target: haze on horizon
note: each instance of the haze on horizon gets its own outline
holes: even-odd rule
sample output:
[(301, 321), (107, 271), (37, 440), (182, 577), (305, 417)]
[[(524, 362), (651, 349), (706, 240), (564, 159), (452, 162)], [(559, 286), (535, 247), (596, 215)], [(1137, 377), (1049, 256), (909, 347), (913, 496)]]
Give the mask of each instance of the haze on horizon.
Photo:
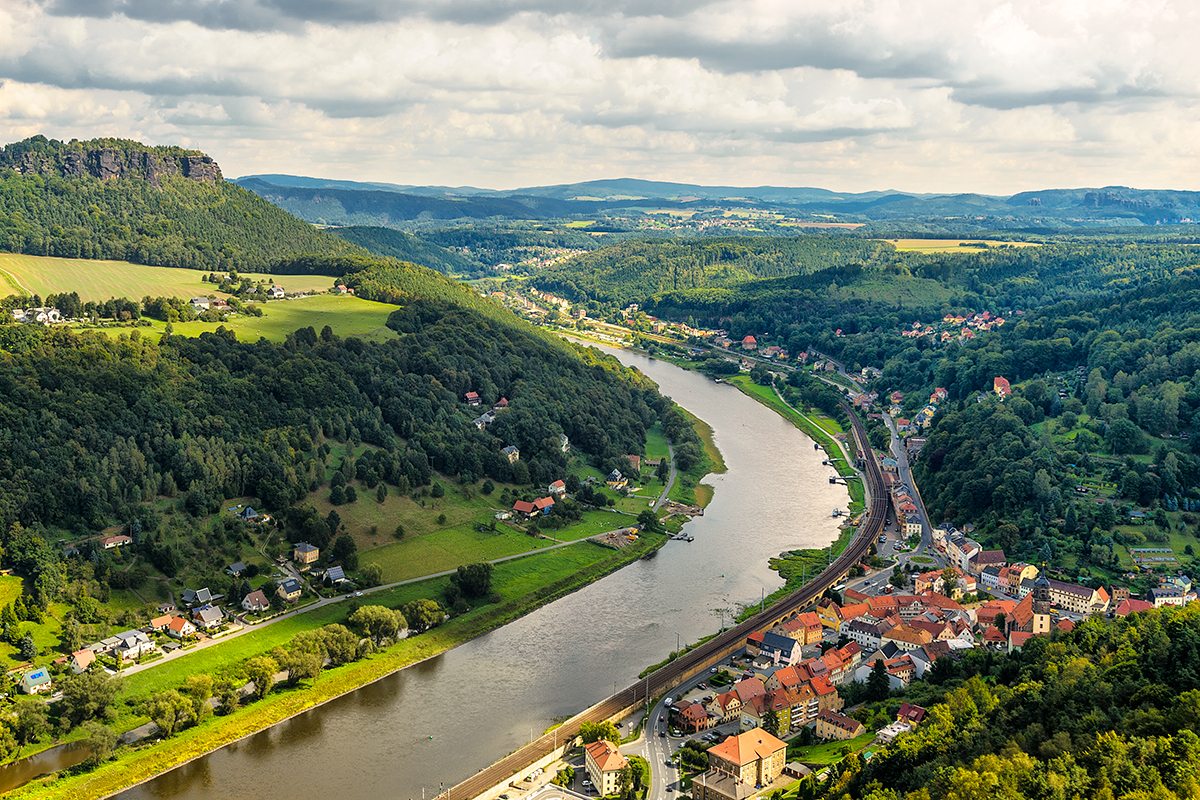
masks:
[(1198, 14), (1194, 5), (1173, 0), (1061, 0), (1057, 3), (929, 0), (830, 0), (821, 3), (778, 0), (425, 0), (8, 0), (0, 5), (0, 126), (4, 143), (39, 133), (61, 139), (115, 136), (201, 148), (219, 160), (227, 176), (274, 173), (396, 183), (503, 188), (625, 177), (693, 183), (1009, 194), (1022, 190), (1120, 184), (1148, 188), (1195, 189), (1200, 154)]

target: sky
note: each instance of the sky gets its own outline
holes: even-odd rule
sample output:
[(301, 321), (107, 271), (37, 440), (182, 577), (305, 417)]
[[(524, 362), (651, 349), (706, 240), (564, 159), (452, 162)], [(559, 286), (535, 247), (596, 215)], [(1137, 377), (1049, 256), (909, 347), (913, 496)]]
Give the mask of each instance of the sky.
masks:
[(1195, 190), (1200, 172), (1200, 3), (1171, 0), (1016, 0), (425, 0), (0, 0), (0, 142), (39, 134), (61, 139), (113, 136), (200, 148), (218, 160), (226, 176), (277, 173), (406, 184), (509, 188), (621, 177), (740, 186), (817, 186), (842, 191), (883, 190), (1008, 194), (1029, 189), (1116, 185)]

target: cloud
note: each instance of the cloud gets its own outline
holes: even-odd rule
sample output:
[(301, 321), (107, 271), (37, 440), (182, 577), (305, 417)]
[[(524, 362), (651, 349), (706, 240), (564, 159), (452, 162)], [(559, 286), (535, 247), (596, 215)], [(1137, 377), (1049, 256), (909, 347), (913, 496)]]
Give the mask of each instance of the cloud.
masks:
[(205, 147), (229, 173), (296, 172), (395, 182), (513, 186), (623, 176), (735, 184), (821, 183), (837, 189), (1005, 191), (1038, 186), (1050, 176), (1065, 183), (1165, 183), (1195, 170), (1197, 124), (1192, 121), (1200, 59), (1192, 43), (1197, 11), (1172, 0), (979, 0), (825, 0), (820, 3), (791, 0), (582, 0), (400, 0), (12, 0), (0, 7), (0, 127), (7, 142), (37, 132), (68, 138), (104, 134)]

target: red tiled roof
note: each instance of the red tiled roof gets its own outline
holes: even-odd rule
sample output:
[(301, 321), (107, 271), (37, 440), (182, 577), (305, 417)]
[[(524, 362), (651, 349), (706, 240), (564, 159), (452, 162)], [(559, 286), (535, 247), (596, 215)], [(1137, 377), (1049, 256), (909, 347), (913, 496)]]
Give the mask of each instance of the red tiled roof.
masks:
[(786, 744), (768, 732), (760, 728), (756, 728), (736, 736), (732, 736), (708, 750), (710, 756), (714, 754), (739, 767), (743, 766), (759, 759), (767, 759), (781, 749), (786, 749)]

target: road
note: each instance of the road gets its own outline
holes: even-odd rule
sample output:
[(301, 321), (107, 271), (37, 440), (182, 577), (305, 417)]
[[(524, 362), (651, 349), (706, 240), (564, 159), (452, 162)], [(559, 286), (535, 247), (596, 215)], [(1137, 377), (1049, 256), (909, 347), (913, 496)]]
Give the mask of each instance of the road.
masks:
[(856, 437), (863, 453), (863, 476), (870, 505), (858, 531), (841, 554), (819, 575), (795, 592), (769, 608), (687, 652), (643, 680), (582, 712), (566, 722), (551, 734), (544, 735), (451, 788), (446, 794), (446, 800), (463, 800), (476, 797), (495, 786), (512, 780), (540, 758), (552, 752), (563, 738), (576, 736), (582, 722), (600, 722), (612, 718), (625, 709), (671, 690), (685, 680), (703, 672), (739, 648), (750, 633), (771, 628), (781, 619), (803, 610), (840, 581), (843, 576), (868, 553), (870, 547), (883, 528), (887, 510), (881, 470), (870, 448), (864, 425), (855, 412), (847, 404), (846, 409)]
[(669, 494), (677, 477), (677, 471), (672, 444), (668, 441), (669, 456), (669, 472), (668, 479), (664, 488), (658, 499), (655, 502), (653, 508), (657, 511), (667, 500)]
[(914, 555), (924, 553), (932, 547), (932, 526), (918, 488), (912, 476), (907, 454), (907, 449), (899, 435), (893, 419), (884, 411), (882, 415), (891, 435), (891, 450), (898, 466), (898, 477), (905, 486), (910, 489), (915, 500), (922, 522), (922, 530), (921, 541)]

